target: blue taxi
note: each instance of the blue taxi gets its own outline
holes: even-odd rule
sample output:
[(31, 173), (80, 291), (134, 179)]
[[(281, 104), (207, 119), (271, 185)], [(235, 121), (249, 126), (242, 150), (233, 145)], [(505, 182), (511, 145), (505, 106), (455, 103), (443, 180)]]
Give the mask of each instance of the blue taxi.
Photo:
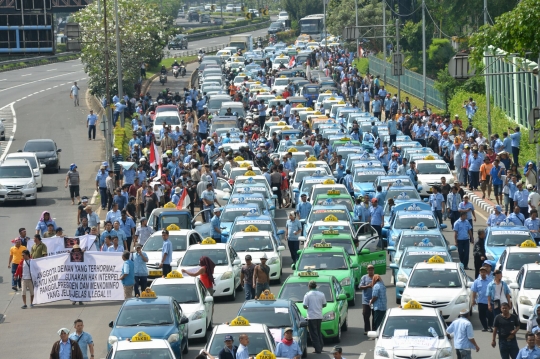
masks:
[[(239, 194), (244, 195), (244, 197), (250, 196), (255, 194), (259, 194), (263, 196), (267, 204), (268, 210), (271, 213), (272, 217), (275, 217), (275, 210), (277, 199), (277, 195), (274, 195), (268, 184), (269, 183), (259, 183), (249, 184), (245, 182), (241, 183), (235, 184), (232, 191), (232, 195)], [(222, 198), (226, 200), (226, 197)]]
[[(439, 229), (439, 224), (437, 219), (431, 210), (413, 210), (408, 207), (407, 209), (394, 212), (390, 219), (389, 225), (383, 228), (383, 237), (385, 237), (389, 246), (394, 246), (402, 230), (413, 228), (422, 225), (429, 229)], [(444, 224), (440, 227), (447, 228)]]
[(487, 227), (486, 230), (485, 246), (487, 259), (491, 261), (497, 262), (502, 253), (505, 251), (506, 247), (514, 247), (529, 239), (535, 242), (534, 238), (531, 235), (527, 227), (523, 226), (518, 226), (507, 219), (496, 226)]
[(238, 316), (241, 316), (246, 319), (251, 323), (259, 323), (266, 324), (276, 342), (280, 342), (283, 337), (284, 329), (290, 327), (293, 331), (293, 336), (302, 350), (303, 357), (307, 357), (307, 340), (308, 336), (307, 329), (307, 320), (303, 318), (295, 302), (287, 299), (276, 299), (272, 293), (267, 296), (262, 295), (260, 300), (249, 300), (244, 302), (238, 312)]
[(276, 238), (280, 238), (280, 236), (284, 235), (285, 231), (277, 228), (274, 220), (270, 216), (250, 213), (245, 216), (236, 217), (228, 233), (224, 233), (224, 235), (231, 236), (236, 232), (245, 230), (248, 226), (253, 225), (257, 227), (261, 231), (268, 231), (273, 232)]
[(132, 337), (139, 332), (143, 331), (155, 339), (164, 339), (168, 341), (177, 359), (181, 359), (183, 354), (187, 354), (189, 349), (188, 344), (188, 328), (187, 324), (189, 320), (183, 314), (182, 309), (176, 300), (169, 296), (158, 296), (149, 288), (138, 298), (131, 298), (124, 301), (115, 320), (109, 323), (109, 327), (112, 329), (108, 338), (107, 349), (109, 352), (114, 343), (125, 340)]
[(229, 204), (222, 207), (220, 219), (220, 226), (222, 230), (222, 243), (227, 242), (228, 234), (226, 237), (224, 233), (229, 233), (232, 226), (235, 220), (239, 216), (244, 216), (249, 213), (260, 214), (258, 205), (254, 203), (248, 203), (242, 204)]
[(417, 246), (427, 241), (429, 246), (441, 246), (450, 252), (457, 250), (456, 246), (449, 246), (448, 243), (439, 229), (430, 229), (425, 226), (415, 226), (415, 228), (403, 230), (398, 237), (394, 246), (390, 246), (386, 249), (389, 251), (391, 258), (391, 262), (398, 263), (402, 254), (407, 247), (412, 247)]
[(374, 183), (377, 178), (383, 176), (387, 176), (384, 168), (381, 167), (377, 168), (356, 168), (353, 179), (354, 195), (356, 196), (354, 197), (363, 196), (367, 194), (372, 198), (374, 197), (376, 190)]
[(258, 193), (253, 193), (249, 194), (245, 193), (238, 193), (230, 196), (228, 204), (244, 205), (248, 203), (253, 203), (257, 204), (260, 213), (271, 216), (271, 211), (275, 210), (275, 206), (270, 206), (262, 194)]

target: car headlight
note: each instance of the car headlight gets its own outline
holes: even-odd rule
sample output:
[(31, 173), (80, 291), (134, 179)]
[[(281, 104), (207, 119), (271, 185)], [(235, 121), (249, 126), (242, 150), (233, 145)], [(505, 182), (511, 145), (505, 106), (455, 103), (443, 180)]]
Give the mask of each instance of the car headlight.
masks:
[(408, 281), (408, 275), (407, 275), (403, 273), (399, 273), (397, 277), (397, 280), (400, 282), (407, 283)]
[(222, 274), (224, 275), (221, 276), (221, 280), (226, 280), (232, 278), (233, 274), (233, 272), (232, 271), (228, 271)]
[(4, 185), (0, 184), (0, 189), (6, 189), (6, 187)]
[(174, 333), (170, 335), (167, 340), (168, 340), (169, 343), (173, 343), (178, 341), (179, 339), (179, 335), (178, 333)]
[(342, 280), (341, 280), (340, 284), (343, 286), (349, 286), (351, 284), (351, 280), (350, 277), (347, 277)]
[(197, 311), (192, 315), (191, 320), (198, 320), (203, 318), (204, 317), (204, 313), (206, 313), (202, 310), (198, 310), (200, 311)]
[(335, 319), (335, 312), (333, 311), (331, 311), (327, 313), (323, 316), (323, 321), (331, 321)]
[(398, 238), (398, 236), (396, 235), (392, 235), (391, 237), (393, 241), (396, 241)]
[(35, 184), (33, 181), (28, 183), (25, 185), (25, 188), (32, 189), (30, 188), (35, 188)]
[(46, 159), (49, 161), (55, 161), (56, 159), (56, 157), (51, 157)]
[(493, 255), (491, 253), (487, 252), (486, 253), (486, 258), (489, 260), (493, 260), (495, 259)]
[(522, 304), (532, 306), (532, 303), (530, 299), (526, 296), (520, 296), (519, 299), (519, 303)]
[(267, 265), (273, 265), (279, 262), (279, 257), (272, 257), (267, 261)]
[(467, 303), (468, 301), (468, 296), (466, 295), (461, 295), (456, 299), (455, 304), (460, 304)]
[(505, 281), (508, 286), (510, 284), (513, 283), (513, 281), (507, 277), (504, 277), (502, 278), (504, 282)]
[(118, 338), (115, 336), (109, 336), (108, 338), (108, 342), (111, 346), (112, 345), (118, 341)]
[(378, 356), (384, 357), (388, 358), (390, 356), (384, 347), (377, 346), (375, 349), (375, 355)]
[(450, 347), (447, 347), (440, 349), (438, 357), (440, 359), (445, 358), (452, 357), (452, 348)]

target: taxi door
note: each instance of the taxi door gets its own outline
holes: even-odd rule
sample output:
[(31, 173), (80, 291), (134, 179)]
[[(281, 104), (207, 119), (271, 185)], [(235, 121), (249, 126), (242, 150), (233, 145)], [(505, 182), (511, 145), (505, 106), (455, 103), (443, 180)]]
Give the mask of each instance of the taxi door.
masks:
[(371, 227), (370, 223), (365, 223), (359, 226), (356, 236), (359, 242), (357, 249), (358, 261), (361, 271), (360, 276), (367, 274), (367, 265), (372, 264), (375, 268), (375, 274), (379, 274), (382, 275), (386, 273), (387, 260), (386, 259), (386, 251), (381, 247), (377, 231)]
[(198, 290), (203, 303), (204, 303), (206, 316), (206, 320), (207, 328), (211, 322), (212, 324), (213, 315), (214, 301), (205, 302), (205, 298), (211, 295), (204, 286), (201, 281), (197, 278), (196, 281)]
[(346, 319), (348, 315), (348, 301), (346, 300), (337, 300), (337, 296), (341, 294), (346, 294), (345, 290), (343, 288), (340, 283), (339, 283), (335, 277), (333, 277), (333, 282), (335, 298), (334, 299), (338, 308), (338, 310), (340, 318), (340, 324), (342, 324)]
[[(238, 285), (242, 286), (241, 285), (240, 281), (241, 265), (242, 267), (240, 258), (233, 248), (229, 246), (229, 253), (231, 266), (234, 274), (235, 279), (235, 288), (237, 288), (236, 286)], [(233, 262), (236, 260), (238, 260), (238, 264), (235, 265)]]

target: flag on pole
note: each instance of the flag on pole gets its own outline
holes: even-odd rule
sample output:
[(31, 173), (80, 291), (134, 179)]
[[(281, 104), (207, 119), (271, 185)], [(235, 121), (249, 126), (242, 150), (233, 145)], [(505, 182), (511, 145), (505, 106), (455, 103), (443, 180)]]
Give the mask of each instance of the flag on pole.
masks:
[(187, 188), (184, 188), (182, 192), (181, 196), (179, 200), (176, 208), (179, 210), (187, 208), (190, 204), (190, 198), (187, 194)]
[(289, 63), (289, 68), (293, 68), (294, 67), (296, 62), (295, 60), (295, 56), (293, 55), (290, 60)]
[(158, 148), (155, 142), (151, 144), (150, 149), (150, 166), (155, 170), (156, 170), (158, 178), (159, 177), (161, 177), (162, 165), (161, 157), (160, 157)]

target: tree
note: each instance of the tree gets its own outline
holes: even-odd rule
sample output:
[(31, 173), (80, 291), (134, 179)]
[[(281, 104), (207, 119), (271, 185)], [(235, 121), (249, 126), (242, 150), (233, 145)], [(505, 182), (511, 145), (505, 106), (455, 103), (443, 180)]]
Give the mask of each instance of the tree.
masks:
[(445, 68), (445, 67), (453, 56), (454, 56), (455, 52), (449, 40), (445, 39), (433, 39), (428, 49), (427, 53), (428, 61), (427, 65), (430, 75), (434, 76), (438, 70)]
[(290, 16), (291, 20), (298, 20), (306, 16), (313, 14), (323, 14), (323, 5), (322, 1), (302, 0), (281, 0), (281, 4), (284, 10), (288, 12)]
[[(126, 93), (132, 93), (134, 85), (139, 79), (140, 67), (142, 62), (156, 62), (160, 60), (162, 55), (162, 50), (167, 40), (171, 19), (162, 15), (157, 7), (140, 0), (118, 0), (118, 13), (121, 54), (121, 60), (123, 71), (123, 87)], [(92, 94), (105, 95), (105, 42), (103, 20), (98, 11), (97, 6), (100, 2), (93, 2), (74, 15), (74, 20), (80, 24), (82, 35), (81, 59), (85, 67), (85, 71), (89, 77), (89, 87)], [(107, 5), (107, 24), (109, 55), (110, 82), (111, 94), (117, 93), (117, 79), (114, 0), (108, 0)]]
[(444, 96), (445, 106), (446, 107), (445, 112), (448, 112), (448, 104), (450, 99), (454, 94), (456, 90), (459, 86), (459, 82), (451, 76), (448, 70), (448, 65), (443, 69), (439, 70), (437, 74), (437, 80), (435, 81), (434, 88), (440, 92)]
[(540, 36), (538, 29), (540, 22), (540, 0), (523, 0), (511, 11), (503, 14), (495, 19), (495, 24), (492, 26), (487, 25), (481, 27), (477, 33), (473, 34), (469, 42), (471, 48), (470, 57), (473, 63), (477, 65), (481, 64), (483, 60), (483, 53), (489, 45), (499, 48), (509, 53), (517, 53), (524, 58), (526, 52), (533, 51), (531, 57), (536, 59), (538, 56), (538, 51), (540, 47)]

